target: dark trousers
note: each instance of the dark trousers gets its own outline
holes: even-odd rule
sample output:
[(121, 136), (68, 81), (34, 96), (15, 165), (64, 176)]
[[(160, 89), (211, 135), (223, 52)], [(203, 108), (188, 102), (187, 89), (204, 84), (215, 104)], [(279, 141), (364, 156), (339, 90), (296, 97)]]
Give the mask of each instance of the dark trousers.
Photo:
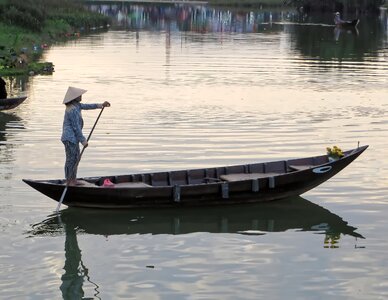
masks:
[(65, 150), (66, 158), (64, 170), (65, 172), (65, 178), (68, 180), (75, 180), (77, 175), (77, 171), (80, 155), (80, 148), (78, 143), (76, 144), (72, 143), (68, 141), (63, 141), (64, 147), (65, 145)]

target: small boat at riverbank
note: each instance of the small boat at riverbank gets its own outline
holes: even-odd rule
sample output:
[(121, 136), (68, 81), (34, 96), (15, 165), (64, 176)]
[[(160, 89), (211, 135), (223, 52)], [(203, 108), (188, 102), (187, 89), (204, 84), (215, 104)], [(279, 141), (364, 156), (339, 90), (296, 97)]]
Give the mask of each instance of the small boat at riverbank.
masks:
[(337, 25), (337, 26), (345, 28), (355, 28), (358, 24), (359, 23), (359, 19), (354, 19), (356, 20), (346, 21), (342, 22), (344, 23), (338, 24)]
[(18, 106), (25, 101), (27, 97), (23, 96), (21, 97), (17, 97), (2, 99), (0, 99), (0, 111), (5, 110), (9, 110), (14, 108)]
[[(202, 205), (224, 205), (240, 203), (250, 203), (270, 201), (300, 195), (324, 182), (336, 174), (348, 165), (367, 149), (367, 145), (344, 152), (344, 156), (336, 160), (331, 160), (328, 155), (323, 155), (304, 158), (219, 167), (124, 175), (78, 178), (83, 185), (69, 186), (62, 203), (70, 207), (117, 208), (158, 207), (193, 206)], [(23, 179), (24, 182), (45, 195), (59, 202), (66, 186), (64, 179), (52, 180), (35, 180)]]

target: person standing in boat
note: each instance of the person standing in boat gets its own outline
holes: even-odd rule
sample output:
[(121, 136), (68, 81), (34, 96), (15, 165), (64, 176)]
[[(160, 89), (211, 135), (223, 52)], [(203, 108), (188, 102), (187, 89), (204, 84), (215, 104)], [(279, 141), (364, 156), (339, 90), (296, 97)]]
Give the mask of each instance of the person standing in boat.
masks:
[(76, 185), (77, 171), (80, 154), (80, 149), (79, 144), (81, 143), (85, 149), (88, 145), (88, 142), (82, 132), (83, 125), (82, 110), (88, 110), (101, 108), (110, 106), (110, 103), (106, 101), (101, 104), (81, 104), (82, 96), (88, 90), (85, 90), (73, 87), (69, 87), (64, 98), (63, 102), (66, 106), (64, 117), (61, 140), (65, 147), (66, 158), (64, 170), (65, 170), (66, 184), (69, 185)]
[(0, 77), (0, 99), (6, 99), (8, 95), (7, 96), (6, 86), (6, 82), (2, 79), (4, 78)]
[(336, 12), (334, 17), (334, 21), (335, 25), (341, 25), (345, 23), (347, 22), (343, 20), (342, 20), (340, 16), (340, 13), (338, 12)]

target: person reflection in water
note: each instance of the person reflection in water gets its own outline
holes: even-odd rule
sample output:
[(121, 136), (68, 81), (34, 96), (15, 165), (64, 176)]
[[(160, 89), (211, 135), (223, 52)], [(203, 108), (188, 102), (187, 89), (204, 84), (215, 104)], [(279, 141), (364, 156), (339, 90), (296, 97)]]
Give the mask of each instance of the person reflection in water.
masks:
[(63, 101), (66, 107), (63, 124), (61, 141), (62, 141), (65, 147), (66, 160), (64, 170), (65, 170), (66, 184), (69, 185), (77, 185), (77, 170), (80, 157), (80, 150), (79, 144), (80, 142), (85, 149), (88, 145), (87, 140), (82, 132), (83, 122), (81, 110), (87, 110), (101, 108), (110, 106), (110, 103), (106, 101), (101, 104), (84, 104), (80, 103), (82, 99), (82, 95), (88, 91), (73, 87), (69, 87)]
[(0, 77), (0, 99), (5, 99), (7, 98), (6, 83), (3, 79), (4, 78)]
[[(81, 250), (78, 244), (76, 226), (70, 222), (69, 224), (63, 224), (66, 233), (65, 246), (65, 256), (64, 273), (61, 277), (62, 283), (60, 287), (63, 299), (101, 299), (99, 296), (99, 286), (90, 279), (88, 268), (84, 264), (82, 260)], [(94, 297), (85, 297), (83, 286), (86, 281), (93, 286), (95, 292)]]
[(63, 299), (82, 299), (84, 295), (83, 286), (85, 269), (84, 271), (81, 262), (81, 251), (78, 245), (75, 229), (70, 226), (65, 226), (66, 233), (65, 250), (65, 258), (64, 273), (61, 278), (62, 283), (60, 289), (62, 292)]

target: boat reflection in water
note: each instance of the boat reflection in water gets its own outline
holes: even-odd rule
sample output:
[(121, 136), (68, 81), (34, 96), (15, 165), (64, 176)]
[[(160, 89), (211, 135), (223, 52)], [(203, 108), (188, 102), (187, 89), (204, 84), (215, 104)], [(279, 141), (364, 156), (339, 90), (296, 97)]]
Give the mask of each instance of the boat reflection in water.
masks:
[(359, 36), (359, 32), (357, 28), (355, 27), (346, 28), (338, 27), (336, 26), (334, 29), (334, 38), (337, 43), (340, 39), (341, 35), (343, 36), (346, 35), (350, 35), (355, 38)]
[(77, 232), (83, 234), (95, 234), (104, 236), (126, 234), (185, 234), (197, 232), (255, 234), (264, 234), (270, 232), (281, 232), (294, 229), (300, 231), (312, 231), (329, 235), (343, 234), (363, 238), (360, 234), (355, 232), (356, 228), (350, 226), (341, 218), (328, 210), (301, 197), (295, 197), (271, 202), (248, 205), (231, 205), (223, 207), (201, 207), (179, 208), (149, 209), (112, 210), (69, 208), (62, 210), (59, 215), (52, 215), (47, 219), (33, 226), (31, 233), (35, 235), (60, 235), (64, 233), (64, 227), (73, 228)]
[(350, 226), (341, 218), (328, 210), (301, 197), (294, 197), (272, 202), (248, 205), (233, 205), (222, 207), (204, 207), (148, 209), (114, 210), (71, 208), (63, 209), (59, 215), (53, 215), (42, 222), (34, 225), (31, 234), (36, 235), (60, 235), (64, 233), (64, 226), (73, 228), (77, 232), (84, 234), (94, 234), (107, 236), (111, 235), (130, 234), (185, 234), (199, 232), (219, 233), (264, 234), (270, 232), (280, 232), (294, 229), (300, 231), (313, 231), (330, 235), (342, 234), (357, 237), (363, 237), (355, 232), (356, 228)]
[(356, 238), (364, 238), (354, 230), (357, 230), (340, 217), (332, 213), (328, 210), (301, 197), (295, 197), (282, 200), (251, 205), (235, 205), (223, 207), (197, 207), (173, 209), (106, 210), (74, 208), (68, 208), (61, 211), (59, 215), (52, 215), (42, 222), (33, 225), (28, 234), (34, 236), (56, 236), (65, 235), (65, 263), (61, 289), (64, 300), (84, 297), (83, 282), (86, 280), (94, 286), (95, 297), (99, 298), (98, 285), (91, 281), (87, 269), (83, 263), (77, 239), (77, 234), (105, 235), (160, 234), (170, 234), (174, 235), (198, 232), (247, 234), (252, 235), (261, 235), (273, 232), (283, 232), (289, 230), (314, 232), (325, 235), (324, 240), (324, 248), (335, 248), (342, 234), (352, 236)]
[(6, 131), (9, 124), (16, 123), (21, 121), (21, 118), (13, 114), (6, 113), (2, 112), (0, 112), (0, 144), (2, 144), (2, 142), (6, 141)]

